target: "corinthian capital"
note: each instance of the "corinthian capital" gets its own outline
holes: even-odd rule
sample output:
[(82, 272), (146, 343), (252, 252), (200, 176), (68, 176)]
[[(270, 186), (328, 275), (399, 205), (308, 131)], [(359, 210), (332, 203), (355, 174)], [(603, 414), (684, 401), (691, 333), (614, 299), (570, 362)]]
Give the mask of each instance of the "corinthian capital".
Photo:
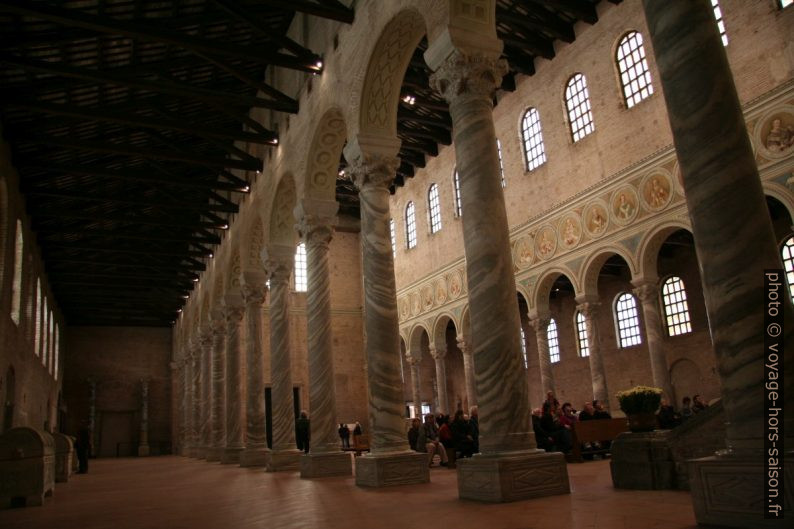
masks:
[(262, 258), (264, 267), (270, 278), (272, 287), (280, 283), (288, 283), (294, 264), (295, 247), (279, 244), (270, 244), (265, 247), (262, 252)]
[(501, 84), (502, 77), (507, 73), (508, 69), (506, 61), (490, 54), (475, 53), (466, 53), (456, 49), (430, 77), (430, 86), (452, 105), (464, 99), (477, 98), (492, 99), (496, 90)]
[(636, 288), (633, 289), (633, 293), (644, 303), (650, 301), (654, 301), (657, 299), (658, 291), (656, 282), (652, 281), (646, 281), (636, 284)]
[(392, 183), (395, 177), (400, 161), (398, 157), (378, 154), (362, 154), (361, 156), (354, 159), (346, 168), (345, 172), (348, 177), (361, 192), (368, 187), (379, 187), (388, 188)]
[(335, 226), (338, 220), (336, 216), (339, 206), (338, 202), (305, 198), (299, 202), (294, 211), (297, 222), (295, 226), (297, 231), (301, 234), (308, 246), (327, 246), (332, 238)]

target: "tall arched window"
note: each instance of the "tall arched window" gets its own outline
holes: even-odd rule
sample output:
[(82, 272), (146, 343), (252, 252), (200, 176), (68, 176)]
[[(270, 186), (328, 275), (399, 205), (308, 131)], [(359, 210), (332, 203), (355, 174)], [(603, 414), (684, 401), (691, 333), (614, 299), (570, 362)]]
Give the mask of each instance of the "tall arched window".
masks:
[(50, 368), (49, 347), (49, 316), (50, 314), (48, 306), (48, 299), (45, 294), (43, 302), (42, 327), (42, 362), (45, 367)]
[(531, 171), (543, 164), (546, 160), (545, 148), (543, 139), (539, 114), (536, 108), (529, 108), (525, 113), (522, 120), (522, 137), (524, 149), (525, 162), (528, 171)]
[(556, 321), (552, 318), (547, 328), (547, 338), (549, 350), (549, 355), (551, 363), (555, 363), (560, 361), (560, 351)]
[(618, 343), (621, 348), (637, 345), (641, 343), (641, 338), (636, 298), (631, 293), (623, 293), (617, 298), (614, 308), (618, 331)]
[(617, 48), (616, 59), (619, 69), (624, 98), (627, 108), (632, 107), (653, 93), (653, 87), (651, 83), (651, 77), (646, 58), (642, 36), (639, 32), (633, 31), (625, 35), (621, 40)]
[(22, 299), (21, 295), (22, 289), (22, 281), (23, 261), (24, 239), (21, 221), (17, 220), (16, 224), (15, 247), (13, 256), (14, 262), (13, 267), (12, 290), (11, 313), (11, 317), (15, 324), (19, 326), (22, 309)]
[(442, 228), (441, 213), (438, 185), (434, 182), (430, 187), (428, 193), (428, 208), (431, 233), (436, 233)]
[(60, 331), (59, 326), (56, 322), (54, 333), (54, 370), (53, 374), (56, 381), (59, 375), (60, 340)]
[(501, 143), (499, 139), (497, 139), (497, 150), (499, 162), (500, 170), (501, 187), (506, 188), (506, 181), (504, 172), (503, 161), (502, 156)]
[(728, 39), (725, 25), (721, 10), (719, 3), (719, 0), (712, 0), (713, 11), (720, 34), (722, 40), (723, 46), (728, 46)]
[(528, 367), (528, 357), (527, 352), (525, 332), (522, 324), (520, 327), (520, 332), (521, 348), (523, 361), (525, 369), (529, 368)]
[(35, 313), (34, 340), (34, 352), (38, 357), (40, 354), (41, 332), (42, 295), (40, 279), (37, 279), (36, 290), (36, 304), (34, 309)]
[(54, 334), (54, 321), (53, 314), (52, 310), (48, 310), (48, 344), (49, 366), (49, 370), (52, 375), (55, 369), (54, 365), (55, 357), (54, 347), (55, 343)]
[(413, 202), (409, 202), (406, 207), (405, 211), (406, 235), (406, 247), (409, 249), (416, 247), (417, 243), (416, 234), (416, 228), (415, 207)]
[(453, 178), (454, 199), (455, 205), (455, 216), (459, 218), (462, 214), (461, 194), (459, 174), (456, 168), (454, 171)]
[(581, 311), (576, 311), (575, 317), (575, 321), (577, 333), (577, 341), (580, 357), (588, 357), (589, 355), (588, 337), (587, 335), (586, 320)]
[(307, 266), (306, 247), (304, 242), (300, 242), (297, 246), (295, 257), (295, 271), (294, 275), (295, 279), (295, 292), (307, 292)]
[(393, 218), (391, 218), (389, 222), (390, 226), (390, 232), (391, 242), (393, 254), (393, 258), (396, 258), (396, 238), (395, 223)]
[(674, 336), (691, 332), (692, 331), (685, 287), (683, 282), (680, 277), (672, 276), (665, 281), (662, 286), (662, 295), (668, 333), (669, 336)]
[(591, 108), (585, 75), (578, 73), (571, 77), (566, 86), (565, 95), (566, 104), (573, 142), (577, 142), (594, 131), (594, 125), (592, 115)]
[(786, 240), (782, 247), (781, 252), (786, 273), (786, 277), (789, 287), (791, 297), (794, 299), (794, 235)]

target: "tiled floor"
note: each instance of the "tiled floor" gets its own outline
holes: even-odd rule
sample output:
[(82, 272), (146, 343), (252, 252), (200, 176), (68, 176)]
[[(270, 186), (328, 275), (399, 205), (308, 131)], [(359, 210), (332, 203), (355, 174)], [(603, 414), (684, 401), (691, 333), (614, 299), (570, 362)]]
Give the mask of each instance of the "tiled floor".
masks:
[(161, 529), (326, 528), (531, 529), (605, 528), (638, 529), (692, 529), (696, 527), (689, 493), (676, 491), (621, 491), (612, 488), (608, 460), (568, 465), (572, 494), (505, 504), (485, 504), (457, 499), (456, 472), (438, 467), (431, 468), (431, 483), (374, 490), (359, 489), (351, 478), (300, 479), (297, 472), (270, 474), (260, 471), (172, 456), (164, 457), (91, 460), (88, 475), (74, 475), (68, 483), (56, 485), (54, 496), (46, 499), (44, 506), (0, 511), (0, 529), (98, 529)]

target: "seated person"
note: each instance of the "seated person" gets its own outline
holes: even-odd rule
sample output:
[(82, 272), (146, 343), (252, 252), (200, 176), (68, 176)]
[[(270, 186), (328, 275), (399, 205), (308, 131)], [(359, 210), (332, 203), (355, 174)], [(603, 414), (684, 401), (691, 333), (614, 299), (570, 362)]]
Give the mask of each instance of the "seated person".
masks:
[(437, 420), (439, 427), (438, 433), (441, 444), (448, 450), (454, 450), (454, 446), (452, 433), (449, 424), (449, 415), (439, 415)]
[(666, 399), (662, 399), (659, 411), (657, 415), (658, 422), (660, 429), (671, 429), (676, 427), (680, 422), (680, 418), (673, 408)]
[(593, 403), (589, 401), (584, 403), (583, 410), (579, 413), (578, 418), (579, 421), (591, 420), (595, 420), (595, 409), (592, 404)]
[(693, 413), (697, 413), (704, 410), (708, 407), (706, 403), (702, 401), (701, 396), (697, 394), (693, 396), (692, 407)]
[(541, 418), (541, 428), (550, 435), (554, 442), (556, 450), (565, 453), (571, 450), (572, 442), (572, 438), (571, 431), (562, 426), (559, 421), (559, 412), (556, 405), (552, 403), (551, 406), (544, 406)]
[(414, 418), (411, 422), (411, 428), (407, 431), (407, 436), (409, 443), (410, 449), (417, 452), (417, 441), (421, 424), (418, 418)]
[(689, 396), (685, 396), (682, 400), (682, 406), (680, 414), (681, 420), (682, 422), (686, 422), (688, 420), (692, 417), (694, 413), (691, 407), (691, 400)]
[(577, 418), (575, 411), (570, 403), (567, 402), (562, 405), (562, 412), (559, 419), (560, 425), (566, 428), (571, 429), (578, 419)]
[[(436, 424), (435, 416), (432, 414), (427, 414), (425, 417), (425, 421), (423, 426), (424, 434), (428, 448), (428, 452), (431, 453), (430, 462), (432, 467), (433, 453), (438, 453), (441, 460), (441, 466), (447, 466), (448, 462), (448, 459), (445, 447), (441, 444), (439, 437), (439, 430)], [(432, 451), (430, 450), (429, 445), (433, 445)]]
[(600, 400), (597, 399), (592, 402), (595, 412), (595, 419), (610, 419), (612, 418), (608, 411), (607, 412), (604, 406)]
[(474, 442), (468, 422), (464, 418), (464, 414), (462, 410), (457, 410), (450, 426), (455, 450), (462, 455), (459, 457), (471, 457), (474, 453)]
[(555, 451), (555, 442), (551, 434), (543, 429), (541, 422), (542, 412), (541, 408), (535, 408), (532, 413), (532, 424), (537, 446), (539, 448), (549, 452)]

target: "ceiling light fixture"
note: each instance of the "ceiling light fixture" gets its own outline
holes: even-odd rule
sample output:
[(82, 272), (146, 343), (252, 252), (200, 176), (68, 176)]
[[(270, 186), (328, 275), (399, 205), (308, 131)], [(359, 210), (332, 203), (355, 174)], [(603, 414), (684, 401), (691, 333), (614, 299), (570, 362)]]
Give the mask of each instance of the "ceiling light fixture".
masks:
[(414, 105), (416, 101), (415, 97), (409, 94), (406, 94), (401, 98), (403, 102), (404, 102), (410, 105)]

